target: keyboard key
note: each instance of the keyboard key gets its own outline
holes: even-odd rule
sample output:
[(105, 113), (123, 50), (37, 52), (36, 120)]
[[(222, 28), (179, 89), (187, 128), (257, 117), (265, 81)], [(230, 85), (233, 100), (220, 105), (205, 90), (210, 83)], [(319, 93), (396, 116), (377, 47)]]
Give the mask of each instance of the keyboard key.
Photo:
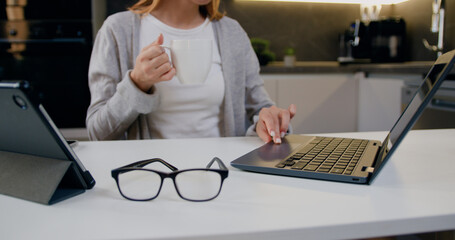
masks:
[(337, 168), (333, 168), (330, 172), (331, 173), (338, 174), (342, 174), (344, 170), (344, 169)]
[(331, 166), (335, 165), (335, 162), (328, 162), (327, 161), (323, 162), (324, 163), (320, 166), (328, 166), (333, 167)]
[(304, 157), (300, 160), (304, 160), (309, 161), (313, 160), (313, 157), (307, 156)]
[(347, 164), (343, 163), (338, 163), (333, 167), (338, 168), (340, 168), (345, 169), (347, 166)]
[(308, 165), (303, 169), (305, 170), (310, 171), (314, 171), (320, 166), (318, 165), (314, 165), (310, 164)]
[(278, 163), (275, 167), (279, 168), (283, 168), (287, 165), (285, 163), (282, 162)]
[(286, 161), (285, 164), (287, 166), (293, 166), (295, 163), (295, 161)]
[(302, 161), (297, 162), (294, 166), (293, 165), (291, 169), (300, 170), (304, 168), (307, 164), (309, 162)]
[(320, 168), (316, 171), (319, 172), (323, 172), (328, 173), (330, 170), (330, 168)]

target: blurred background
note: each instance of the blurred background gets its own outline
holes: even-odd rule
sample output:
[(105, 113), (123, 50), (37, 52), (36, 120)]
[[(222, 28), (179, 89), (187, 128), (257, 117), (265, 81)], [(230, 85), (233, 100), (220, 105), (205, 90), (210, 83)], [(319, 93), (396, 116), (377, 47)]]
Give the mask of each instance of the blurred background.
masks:
[[(270, 50), (276, 54), (276, 60), (282, 60), (286, 47), (294, 47), (298, 61), (336, 61), (339, 54), (339, 34), (343, 33), (357, 19), (361, 19), (360, 4), (307, 3), (303, 2), (276, 2), (221, 0), (221, 7), (229, 17), (236, 18), (251, 38), (262, 38), (271, 41)], [(435, 60), (437, 55), (426, 49), (422, 43), (422, 39), (426, 39), (433, 44), (437, 44), (438, 34), (431, 32), (432, 16), (433, 12), (432, 7), (434, 0), (408, 0), (407, 2), (391, 5), (382, 5), (379, 18), (402, 17), (406, 23), (406, 31), (407, 39), (405, 44), (407, 61), (414, 61)], [(445, 1), (446, 16), (445, 23), (445, 36), (444, 41), (446, 50), (455, 48), (455, 1)], [(107, 15), (124, 10), (136, 1), (134, 0), (107, 1)]]

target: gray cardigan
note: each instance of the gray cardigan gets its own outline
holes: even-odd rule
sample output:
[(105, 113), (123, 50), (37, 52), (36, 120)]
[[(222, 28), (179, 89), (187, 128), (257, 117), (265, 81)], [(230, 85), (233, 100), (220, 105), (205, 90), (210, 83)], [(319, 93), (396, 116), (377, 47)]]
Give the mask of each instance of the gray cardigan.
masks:
[[(146, 114), (154, 111), (159, 105), (159, 93), (147, 94), (138, 89), (129, 77), (129, 72), (134, 68), (135, 60), (139, 53), (140, 16), (129, 11), (125, 11), (109, 16), (97, 34), (92, 53), (89, 70), (89, 86), (91, 94), (91, 103), (88, 109), (86, 123), (90, 139), (94, 140), (145, 139), (151, 138)], [(263, 85), (263, 81), (259, 75), (260, 67), (247, 35), (238, 22), (228, 17), (224, 17), (220, 20), (212, 22), (221, 57), (223, 74), (225, 82), (225, 94), (221, 112), (221, 123), (220, 127), (222, 136), (243, 136), (254, 131), (254, 124), (261, 108), (273, 105)]]

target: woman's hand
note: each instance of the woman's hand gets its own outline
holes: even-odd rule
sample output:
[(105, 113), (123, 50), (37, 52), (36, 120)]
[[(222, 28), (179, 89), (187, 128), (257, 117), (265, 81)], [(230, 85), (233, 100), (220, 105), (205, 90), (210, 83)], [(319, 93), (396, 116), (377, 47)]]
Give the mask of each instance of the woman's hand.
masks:
[(163, 43), (163, 36), (164, 35), (160, 34), (156, 41), (145, 47), (141, 51), (136, 59), (136, 62), (134, 68), (130, 73), (130, 77), (137, 87), (143, 91), (148, 93), (154, 84), (163, 81), (167, 81), (171, 80), (174, 76), (176, 72), (175, 68), (173, 68), (169, 60), (169, 56), (160, 45), (164, 44)]
[(282, 109), (275, 106), (272, 106), (268, 108), (263, 108), (259, 113), (259, 120), (256, 126), (256, 131), (258, 135), (261, 139), (267, 143), (273, 140), (277, 144), (281, 144), (281, 138), (284, 137), (288, 129), (290, 121), (294, 116), (296, 112), (296, 105), (292, 104), (286, 109)]

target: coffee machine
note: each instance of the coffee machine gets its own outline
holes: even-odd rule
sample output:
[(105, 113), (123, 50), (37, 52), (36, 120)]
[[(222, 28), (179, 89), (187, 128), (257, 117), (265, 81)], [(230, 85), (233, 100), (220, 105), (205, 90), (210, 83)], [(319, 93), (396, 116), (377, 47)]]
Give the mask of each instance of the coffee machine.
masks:
[(339, 36), (340, 52), (338, 60), (341, 63), (368, 63), (401, 62), (405, 61), (406, 53), (405, 47), (406, 35), (406, 25), (404, 19), (400, 18), (385, 18), (383, 19), (365, 22), (358, 20), (351, 24), (348, 30)]
[(357, 20), (353, 23), (349, 27), (344, 33), (339, 35), (339, 54), (338, 61), (341, 63), (358, 63), (363, 62), (367, 63), (371, 61), (369, 51), (370, 53), (370, 47), (367, 31), (368, 31), (367, 26), (363, 21)]

